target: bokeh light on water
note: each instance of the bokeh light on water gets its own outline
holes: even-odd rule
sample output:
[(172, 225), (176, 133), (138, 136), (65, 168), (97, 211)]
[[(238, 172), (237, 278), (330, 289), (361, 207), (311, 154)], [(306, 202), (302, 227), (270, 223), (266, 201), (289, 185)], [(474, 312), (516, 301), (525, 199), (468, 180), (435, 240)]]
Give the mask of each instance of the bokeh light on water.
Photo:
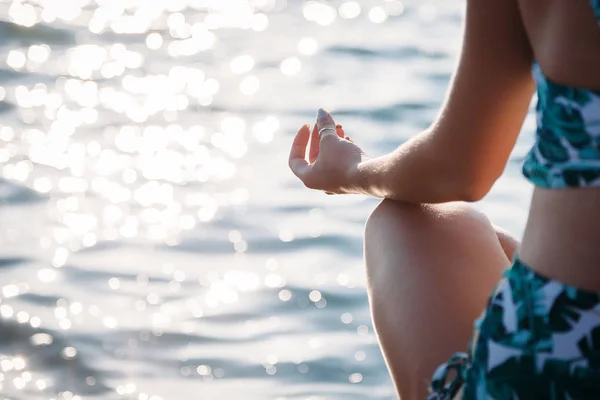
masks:
[(2, 247), (0, 254), (0, 394), (9, 399), (131, 399), (142, 400), (229, 399), (309, 399), (391, 398), (392, 388), (370, 323), (361, 258), (362, 225), (374, 203), (353, 197), (330, 198), (304, 190), (286, 169), (286, 158), (291, 136), (301, 124), (312, 121), (316, 107), (328, 106), (353, 138), (374, 154), (389, 150), (432, 121), (455, 62), (460, 36), (462, 2), (377, 0), (363, 1), (235, 0), (34, 0), (0, 2), (0, 211)]

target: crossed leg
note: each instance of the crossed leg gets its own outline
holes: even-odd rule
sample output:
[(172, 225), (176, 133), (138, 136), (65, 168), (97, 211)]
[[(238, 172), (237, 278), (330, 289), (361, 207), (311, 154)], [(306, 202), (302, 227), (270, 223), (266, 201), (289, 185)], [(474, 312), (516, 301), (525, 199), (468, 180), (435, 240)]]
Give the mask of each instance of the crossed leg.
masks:
[(449, 203), (433, 205), (413, 205), (384, 200), (368, 218), (365, 234), (365, 252), (370, 306), (378, 339), (397, 391), (402, 400), (426, 399), (431, 377), (438, 365), (447, 361), (453, 353), (466, 350), (475, 319), (480, 315), (492, 290), (504, 269), (510, 265), (511, 259), (519, 243), (504, 231), (494, 227), (484, 215), (465, 203)]

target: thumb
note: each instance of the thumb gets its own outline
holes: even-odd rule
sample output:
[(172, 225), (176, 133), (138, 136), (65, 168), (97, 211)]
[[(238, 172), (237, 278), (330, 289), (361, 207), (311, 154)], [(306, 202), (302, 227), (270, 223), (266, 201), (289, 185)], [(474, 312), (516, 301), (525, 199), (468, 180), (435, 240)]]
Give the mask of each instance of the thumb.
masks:
[(322, 108), (319, 108), (317, 114), (317, 127), (319, 132), (319, 136), (322, 138), (326, 135), (332, 135), (337, 136), (336, 125), (334, 120), (330, 113)]

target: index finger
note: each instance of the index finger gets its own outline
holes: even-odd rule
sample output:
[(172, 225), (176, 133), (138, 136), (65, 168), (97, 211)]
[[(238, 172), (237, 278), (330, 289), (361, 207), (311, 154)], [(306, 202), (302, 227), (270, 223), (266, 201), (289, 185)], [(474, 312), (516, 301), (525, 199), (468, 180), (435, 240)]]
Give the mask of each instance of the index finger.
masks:
[(301, 179), (305, 176), (309, 169), (309, 165), (306, 159), (306, 150), (310, 135), (310, 129), (309, 125), (303, 125), (297, 133), (292, 144), (289, 157), (289, 166), (293, 173)]

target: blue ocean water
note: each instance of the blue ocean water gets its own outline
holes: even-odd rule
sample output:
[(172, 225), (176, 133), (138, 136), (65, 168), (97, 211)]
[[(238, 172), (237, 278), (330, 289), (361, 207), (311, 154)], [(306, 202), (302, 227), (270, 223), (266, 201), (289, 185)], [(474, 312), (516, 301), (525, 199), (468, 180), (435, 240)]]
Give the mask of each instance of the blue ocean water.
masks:
[[(405, 0), (331, 1), (255, 0), (128, 0), (16, 1), (0, 1), (0, 392), (8, 400), (65, 399), (205, 400), (220, 399), (393, 399), (393, 390), (370, 322), (362, 258), (362, 225), (377, 201), (356, 196), (328, 196), (305, 189), (286, 168), (291, 137), (302, 123), (313, 122), (317, 107), (327, 107), (353, 140), (375, 156), (390, 151), (433, 121), (443, 97), (460, 49), (463, 2)], [(488, 197), (477, 205), (496, 223), (520, 235), (527, 211), (530, 187), (519, 175), (520, 161), (532, 140), (530, 115), (505, 173)]]

